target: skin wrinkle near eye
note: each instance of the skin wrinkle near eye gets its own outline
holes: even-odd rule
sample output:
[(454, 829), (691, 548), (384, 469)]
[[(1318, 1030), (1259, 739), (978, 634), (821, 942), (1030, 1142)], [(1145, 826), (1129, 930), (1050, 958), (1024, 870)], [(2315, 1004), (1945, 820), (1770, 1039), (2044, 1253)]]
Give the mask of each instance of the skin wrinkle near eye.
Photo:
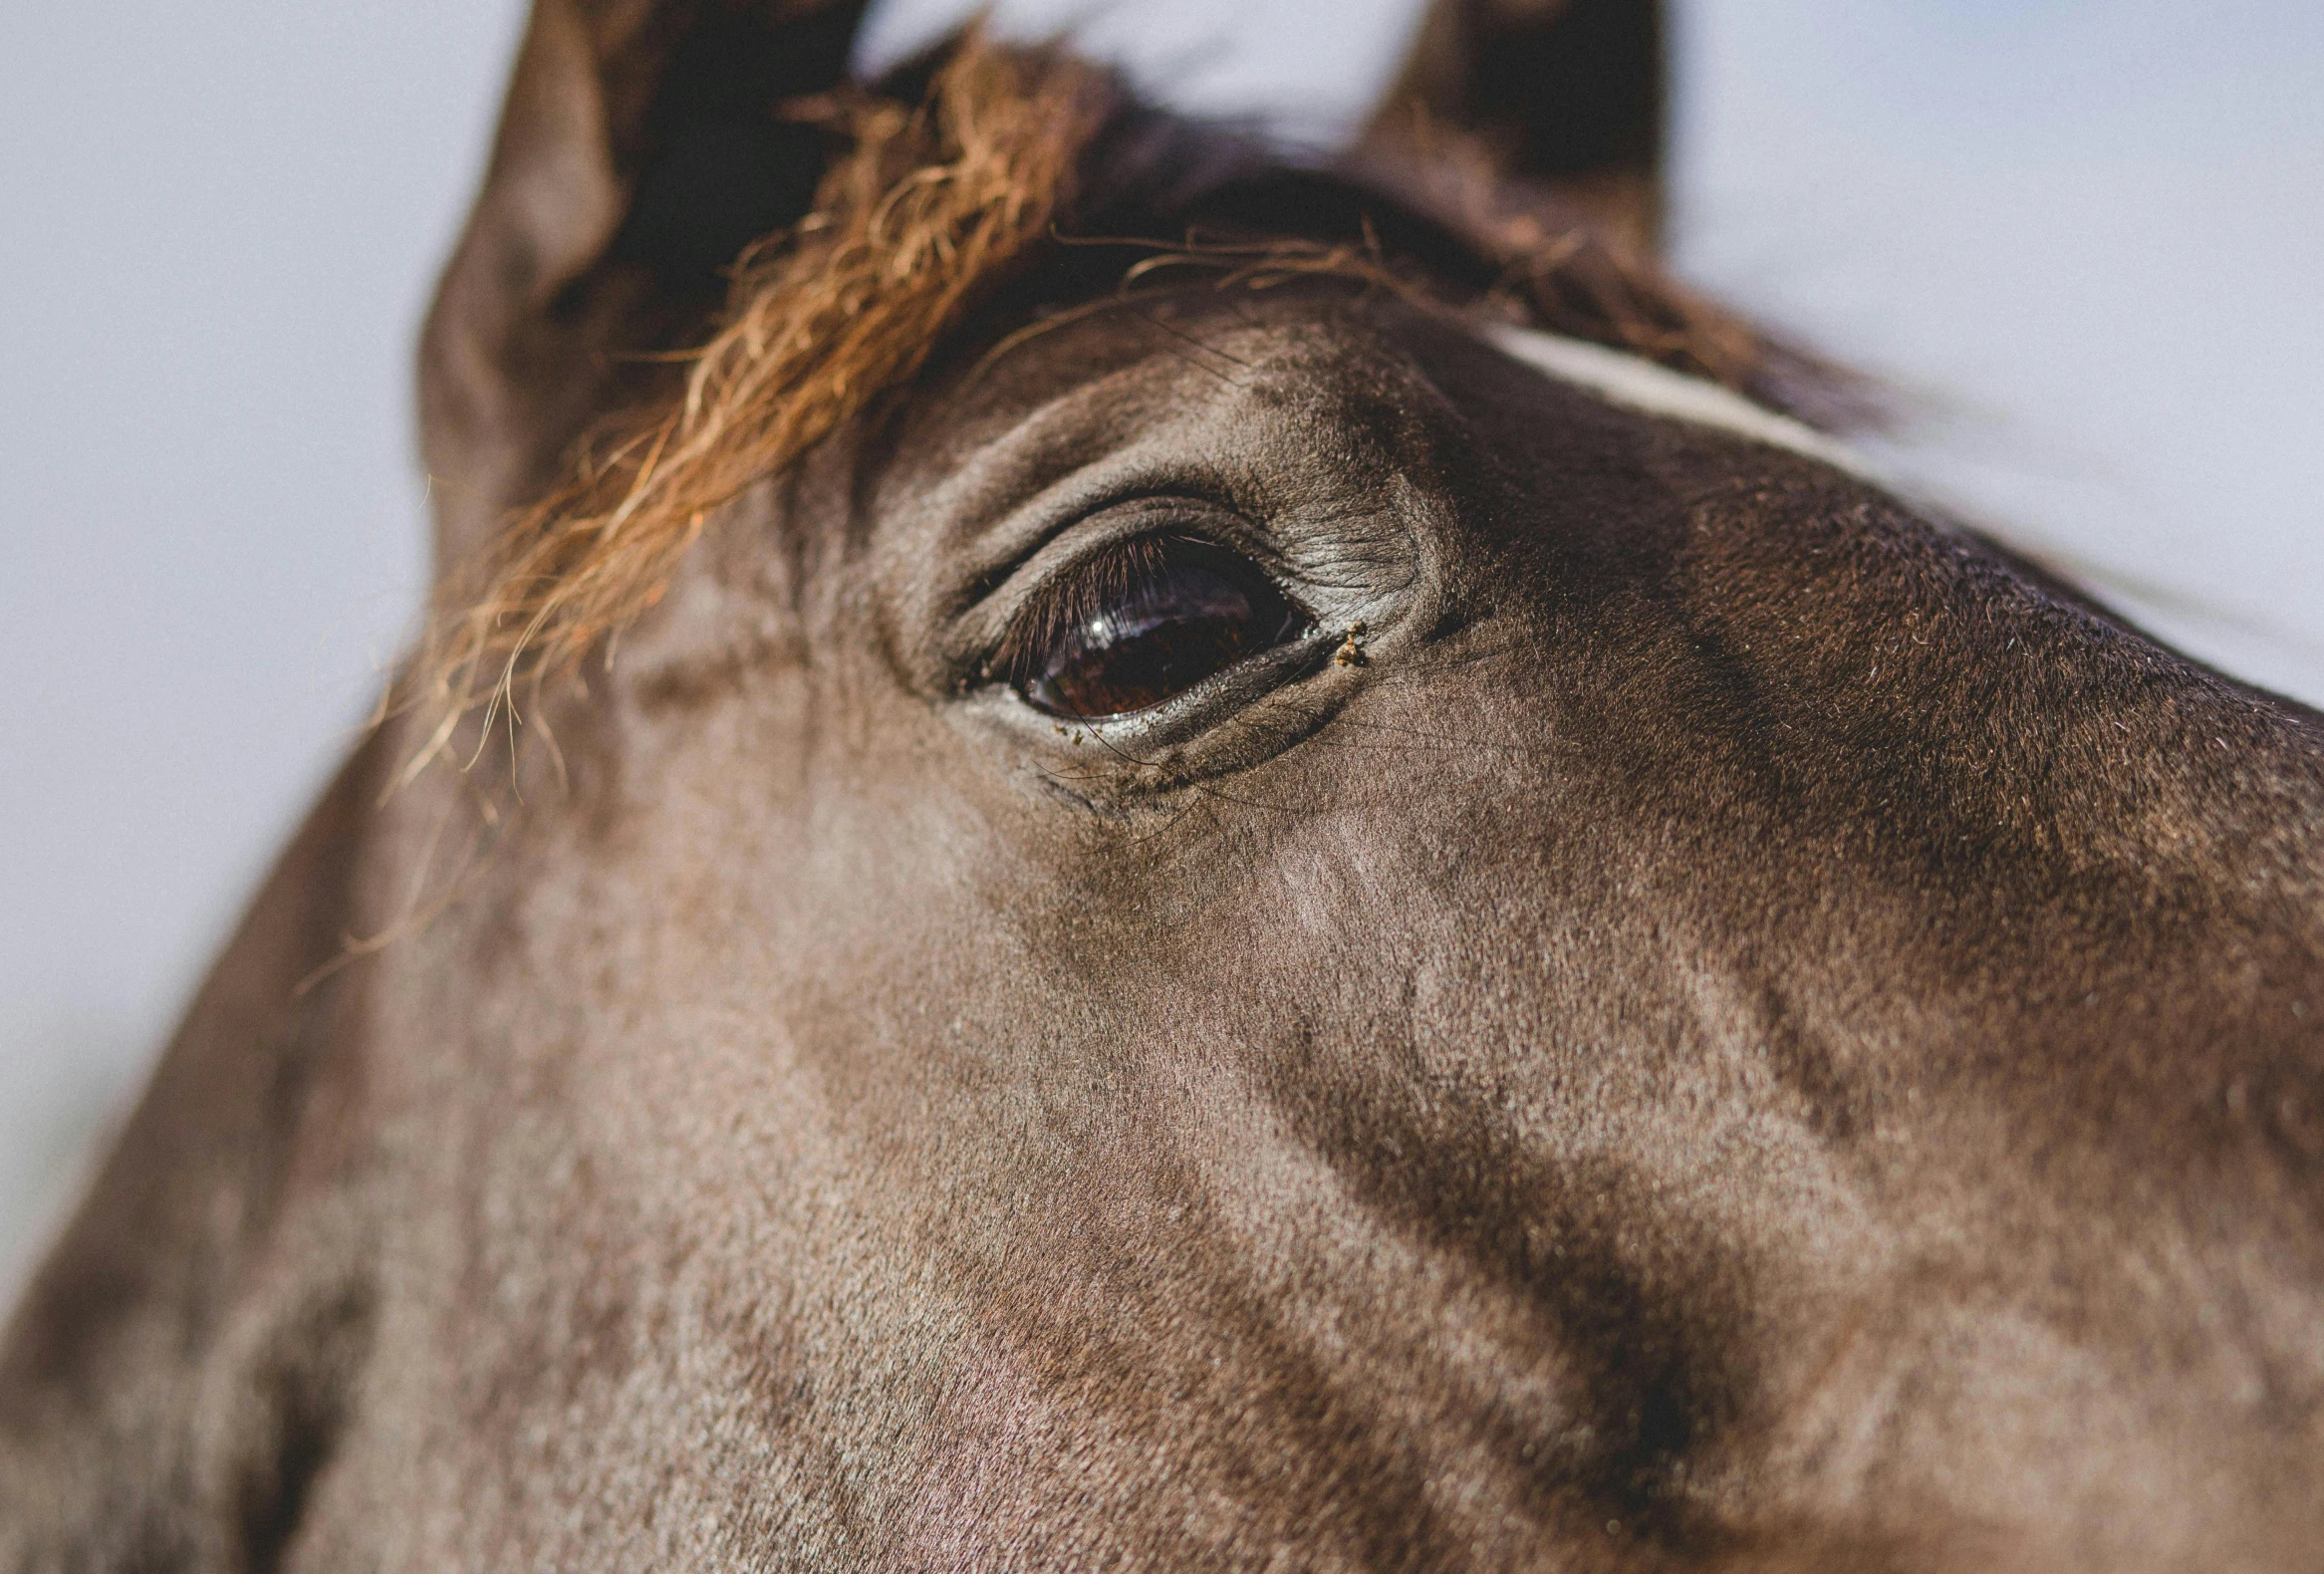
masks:
[[(1400, 360), (1342, 334), (1320, 347), (1310, 321), (1254, 326), (1239, 318), (1219, 344), (1251, 370), (1233, 384), (1211, 384), (1189, 408), (1182, 386), (1167, 377), (1183, 357), (1145, 345), (1137, 360), (1081, 386), (1074, 395), (1048, 398), (997, 434), (987, 429), (955, 466), (929, 479), (926, 466), (907, 466), (890, 482), (893, 511), (923, 561), (956, 565), (916, 585), (918, 608), (903, 620), (923, 630), (916, 682), (932, 691), (959, 691), (1031, 591), (1011, 587), (1027, 573), (1058, 572), (1104, 543), (1077, 539), (1093, 526), (1113, 539), (1173, 523), (1166, 511), (1190, 507), (1198, 515), (1183, 527), (1248, 556), (1323, 624), (1384, 626), (1423, 574), (1425, 551), (1408, 513), (1424, 499), (1402, 454), (1417, 423), (1404, 396), (1422, 381)], [(1341, 365), (1358, 355), (1385, 360), (1394, 389), (1367, 375), (1364, 397), (1347, 411), (1314, 409), (1313, 388), (1340, 386), (1315, 378), (1315, 364)], [(1128, 522), (1107, 518), (1112, 508), (1157, 510), (1164, 516)], [(1319, 428), (1342, 438), (1327, 455), (1315, 451)], [(1156, 411), (1151, 422), (1135, 418), (1142, 404)], [(1138, 435), (1121, 443), (1125, 423)]]
[[(1009, 775), (1028, 771), (1064, 803), (1155, 830), (1140, 809), (1212, 796), (1282, 811), (1269, 788), (1218, 788), (1327, 728), (1351, 697), (1379, 678), (1417, 671), (1418, 645), (1445, 633), (1443, 596), (1463, 576), (1441, 557), (1469, 426), (1399, 335), (1411, 325), (1400, 302), (1360, 309), (1335, 285), (1274, 296), (1264, 317), (1197, 289), (1162, 304), (1234, 357), (1240, 377), (1190, 379), (1182, 340), (1162, 346), (1143, 327), (1094, 316), (973, 366), (964, 385), (932, 387), (925, 406), (943, 412), (938, 424), (915, 412), (882, 438), (880, 466), (858, 493), (868, 572), (884, 583), (881, 657), (901, 683), (980, 740), (974, 747)], [(1081, 721), (1068, 730), (1014, 692), (979, 681), (1003, 633), (1042, 580), (1124, 538), (1180, 529), (1238, 551), (1315, 616), (1316, 634), (1258, 654), (1146, 710)], [(1367, 664), (1334, 661), (1357, 624)], [(1079, 393), (1059, 397), (1051, 369), (1070, 365)]]
[[(1073, 451), (1084, 432), (1106, 444), (1098, 455), (1006, 509), (1006, 515), (1056, 515), (1061, 509), (1054, 496), (1095, 471), (1109, 472), (1103, 487), (1126, 497), (1138, 492), (1196, 496), (1255, 518), (1277, 511), (1280, 502), (1260, 495), (1277, 476), (1297, 470), (1258, 450), (1251, 433), (1304, 440), (1301, 417), (1315, 417), (1310, 383), (1316, 383), (1313, 354), (1285, 350), (1287, 335), (1276, 329), (1238, 333), (1235, 339), (1258, 341), (1257, 350), (1246, 350), (1252, 374), (1187, 407), (1180, 391), (1150, 422), (1135, 422), (1138, 399), (1132, 377), (1153, 379), (1159, 360), (1178, 359), (1174, 349), (1092, 384), (1075, 395), (1050, 401), (975, 454), (929, 498), (939, 508), (961, 493), (990, 490), (1022, 493), (1026, 483), (1009, 484), (1029, 456), (1037, 465), (1059, 448)], [(1038, 520), (1027, 519), (1023, 527), (1004, 520), (1005, 540), (1042, 531)], [(963, 520), (960, 535), (978, 536), (996, 527), (971, 517)], [(1156, 472), (1141, 479), (1125, 474), (1144, 456)], [(1140, 437), (1124, 445), (1118, 436), (1127, 422)], [(1083, 486), (1085, 500), (1099, 487)]]

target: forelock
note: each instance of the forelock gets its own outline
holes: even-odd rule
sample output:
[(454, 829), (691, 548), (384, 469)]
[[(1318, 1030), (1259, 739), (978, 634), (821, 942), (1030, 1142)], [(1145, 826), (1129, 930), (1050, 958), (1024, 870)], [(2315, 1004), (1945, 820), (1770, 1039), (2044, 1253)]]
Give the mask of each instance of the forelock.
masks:
[(623, 414), (584, 445), (563, 486), (512, 520), (484, 560), (450, 576), (401, 697), (433, 712), (436, 726), (420, 760), (442, 749), (463, 714), (513, 700), (520, 685), (568, 669), (655, 603), (692, 542), (720, 508), (914, 377), (975, 311), (1013, 281), (1031, 293), (1030, 307), (1072, 304), (1056, 297), (1205, 280), (1212, 289), (1254, 288), (1289, 275), (1330, 276), (1397, 293), (1429, 309), (1550, 332), (1623, 350), (1784, 411), (1812, 416), (1843, 403), (1848, 384), (1673, 283), (1651, 260), (1623, 251), (1545, 193), (1504, 182), (1469, 146), (1440, 137), (1338, 162), (1288, 160), (1251, 137), (1171, 117), (1136, 102), (1110, 73), (1054, 48), (1005, 48), (972, 28), (881, 91), (854, 91), (819, 106), (848, 147), (823, 180), (809, 218), (751, 248), (738, 264), (724, 317), (658, 405)]

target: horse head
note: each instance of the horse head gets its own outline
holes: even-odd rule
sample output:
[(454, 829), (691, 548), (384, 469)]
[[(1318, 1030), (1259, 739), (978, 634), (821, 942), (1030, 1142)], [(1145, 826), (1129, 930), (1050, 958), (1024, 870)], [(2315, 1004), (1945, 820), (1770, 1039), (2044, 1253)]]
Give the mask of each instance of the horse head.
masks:
[(2324, 1546), (2323, 721), (2201, 668), (1881, 483), (1832, 432), (1859, 398), (1848, 380), (1681, 290), (1657, 268), (1660, 31), (1646, 3), (1439, 4), (1384, 109), (1351, 150), (1303, 158), (1157, 110), (1070, 54), (962, 35), (871, 82), (849, 72), (859, 5), (786, 0), (537, 0), (483, 191), (424, 332), (421, 406), (439, 528), (435, 611), (392, 701), (268, 882), (12, 1328), (0, 1372), (0, 1545), (19, 1568), (2294, 1569)]

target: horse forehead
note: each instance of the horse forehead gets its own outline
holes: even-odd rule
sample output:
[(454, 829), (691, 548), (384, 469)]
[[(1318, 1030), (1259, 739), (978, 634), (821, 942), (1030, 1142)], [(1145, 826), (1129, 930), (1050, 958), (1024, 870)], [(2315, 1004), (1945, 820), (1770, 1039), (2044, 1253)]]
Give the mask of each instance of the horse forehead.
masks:
[(1897, 479), (1859, 450), (1799, 420), (1768, 409), (1723, 387), (1686, 376), (1640, 357), (1589, 342), (1508, 324), (1483, 324), (1478, 336), (1500, 352), (1553, 380), (1588, 393), (1610, 404), (1659, 418), (1716, 430), (1810, 459), (1887, 490), (1898, 491)]
[[(1171, 411), (1182, 438), (1187, 423), (1235, 427), (1270, 404), (1279, 418), (1295, 406), (1307, 420), (1360, 418), (1367, 406), (1384, 405), (1415, 417), (1410, 401), (1429, 385), (1424, 377), (1381, 380), (1384, 369), (1404, 365), (1393, 327), (1376, 319), (1357, 328), (1323, 301), (1257, 319), (1222, 307), (1209, 322), (1198, 306), (1184, 327), (1165, 327), (1138, 315), (1126, 337), (1117, 323), (1095, 343), (1082, 334), (1060, 336), (1053, 364), (1036, 371), (1032, 383), (1058, 378), (1034, 400), (961, 435), (946, 467), (958, 481), (1026, 458), (1120, 444), (1125, 416), (1152, 414), (1158, 403)], [(1916, 505), (1927, 502), (1908, 481), (1850, 443), (1726, 389), (1607, 346), (1515, 325), (1487, 323), (1472, 329), (1481, 342), (1551, 381), (1619, 409), (1654, 419), (1714, 431), (1815, 462)]]
[[(931, 399), (925, 419), (899, 445), (905, 459), (882, 481), (888, 496), (918, 512), (955, 512), (965, 516), (1020, 507), (1031, 494), (1065, 483), (1087, 489), (1112, 472), (1148, 465), (1158, 470), (1222, 468), (1260, 476), (1298, 453), (1290, 439), (1333, 425), (1344, 439), (1360, 430), (1393, 447), (1425, 391), (1378, 327), (1360, 330), (1330, 316), (1330, 301), (1296, 301), (1264, 318), (1198, 298), (1169, 304), (1186, 308), (1182, 323), (1132, 311), (1047, 337), (1015, 353), (1009, 382), (974, 368), (970, 377), (995, 385), (980, 404)], [(1371, 456), (1370, 447), (1358, 442), (1343, 451)]]

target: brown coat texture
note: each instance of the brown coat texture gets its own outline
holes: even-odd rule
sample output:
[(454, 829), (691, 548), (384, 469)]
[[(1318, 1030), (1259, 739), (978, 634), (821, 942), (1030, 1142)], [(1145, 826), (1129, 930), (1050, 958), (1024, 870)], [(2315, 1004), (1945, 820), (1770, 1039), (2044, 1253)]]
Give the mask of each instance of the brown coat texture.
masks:
[[(1618, 0), (1445, 0), (1362, 148), (1306, 162), (1146, 108), (1090, 67), (967, 37), (869, 85), (846, 74), (858, 7), (789, 0), (538, 0), (482, 196), (425, 332), (421, 399), (439, 509), (438, 618), (387, 710), (267, 882), (0, 1347), (0, 1566), (13, 1570), (2320, 1570), (2324, 1549), (2324, 717), (2199, 668), (2003, 554), (1809, 456), (1613, 402), (1509, 359), (1478, 328), (1509, 321), (1599, 342), (1820, 418), (1855, 401), (1847, 383), (1684, 294), (1633, 248), (1655, 232), (1661, 24)], [(1157, 704), (1093, 718), (1037, 708), (1000, 657), (1091, 562), (1182, 540), (1281, 589), (1297, 627)]]

